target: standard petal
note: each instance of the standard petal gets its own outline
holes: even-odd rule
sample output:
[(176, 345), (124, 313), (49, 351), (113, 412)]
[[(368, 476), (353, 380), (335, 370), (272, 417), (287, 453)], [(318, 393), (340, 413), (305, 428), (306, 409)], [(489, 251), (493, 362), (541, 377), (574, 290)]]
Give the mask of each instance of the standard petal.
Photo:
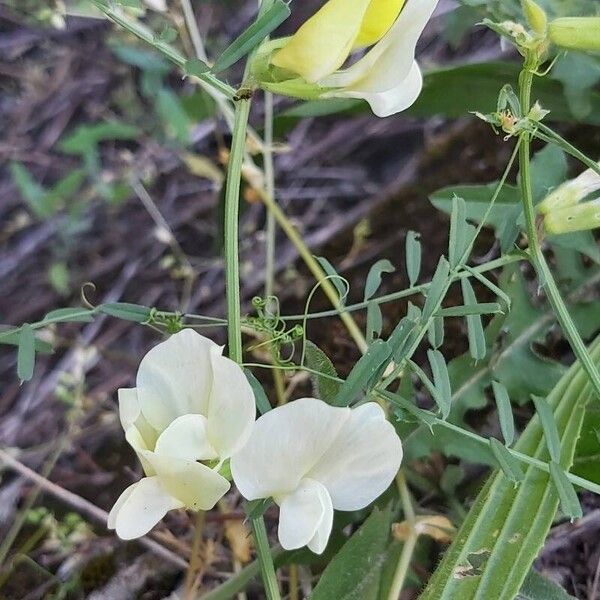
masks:
[(198, 462), (164, 456), (150, 452), (142, 452), (143, 455), (153, 467), (164, 489), (186, 507), (192, 510), (211, 510), (217, 502), (230, 488), (230, 483), (217, 472)]
[(199, 460), (209, 460), (218, 458), (218, 454), (208, 441), (207, 434), (207, 419), (201, 414), (188, 414), (177, 418), (165, 429), (158, 439), (154, 450), (157, 454), (194, 461)]
[(354, 90), (344, 90), (323, 94), (323, 97), (348, 97), (364, 99), (369, 103), (374, 114), (380, 117), (384, 117), (392, 115), (407, 109), (416, 101), (422, 89), (423, 83), (422, 75), (418, 65), (415, 60), (411, 69), (408, 75), (400, 84), (393, 88), (384, 92), (365, 92)]
[(272, 63), (277, 66), (301, 75), (307, 81), (313, 83), (332, 73), (345, 62), (359, 33), (362, 21), (371, 0), (329, 0), (320, 10), (301, 26), (284, 47), (273, 56)]
[(209, 394), (212, 384), (212, 371), (210, 357), (211, 353), (221, 354), (221, 348), (212, 341), (190, 329), (185, 329), (151, 349), (141, 361), (137, 375), (137, 391), (142, 413), (151, 425), (161, 433), (175, 418), (189, 413), (206, 414)]
[(359, 33), (354, 43), (354, 48), (366, 47), (376, 43), (389, 29), (396, 20), (406, 0), (371, 0), (371, 1), (362, 21)]
[(115, 504), (109, 515), (108, 526), (115, 529), (118, 536), (125, 540), (133, 539), (145, 535), (162, 519), (169, 510), (182, 508), (183, 504), (168, 494), (159, 481), (157, 477), (147, 477), (127, 488), (121, 495)]
[(332, 526), (333, 512), (330, 496), (324, 486), (318, 482), (310, 479), (303, 479), (297, 489), (282, 498), (280, 502), (280, 513), (278, 531), (278, 537), (283, 549), (292, 550), (307, 545), (317, 554), (322, 553), (328, 541)]
[(246, 445), (231, 458), (232, 475), (239, 490), (245, 498), (251, 500), (290, 493), (297, 488), (301, 480), (316, 464), (327, 449), (338, 432), (350, 416), (350, 409), (332, 407), (320, 400), (309, 398), (303, 398), (271, 410), (257, 420)]
[(382, 409), (376, 403), (370, 402), (352, 410), (352, 416), (335, 438), (327, 451), (321, 458), (319, 462), (306, 476), (323, 483), (330, 494), (334, 508), (341, 510), (358, 510), (368, 505), (387, 489), (398, 471), (402, 458), (402, 445), (392, 425), (386, 420)]
[(409, 75), (414, 66), (415, 51), (417, 42), (424, 28), (436, 7), (438, 0), (408, 0), (395, 23), (378, 43), (362, 58), (350, 67), (323, 79), (320, 83), (324, 86), (344, 88), (348, 90), (368, 93), (383, 92), (397, 88)]
[(241, 368), (237, 363), (223, 356), (212, 354), (211, 358), (213, 375), (213, 384), (210, 396), (207, 417), (207, 431), (208, 439), (217, 452), (220, 459), (222, 460), (230, 457), (245, 444), (249, 437), (254, 423), (256, 414), (255, 399), (252, 389)]

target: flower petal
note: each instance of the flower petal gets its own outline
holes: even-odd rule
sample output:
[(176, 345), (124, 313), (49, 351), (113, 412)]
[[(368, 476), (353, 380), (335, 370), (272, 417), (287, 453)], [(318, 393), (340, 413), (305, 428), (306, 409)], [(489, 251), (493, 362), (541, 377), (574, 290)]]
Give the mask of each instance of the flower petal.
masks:
[(371, 0), (368, 8), (364, 16), (359, 33), (354, 43), (354, 48), (367, 47), (377, 42), (389, 29), (396, 20), (406, 0)]
[(245, 444), (249, 437), (256, 417), (256, 405), (253, 391), (240, 366), (233, 361), (220, 355), (212, 354), (211, 359), (213, 375), (213, 384), (208, 407), (207, 419), (207, 433), (208, 439), (221, 460), (231, 457), (235, 452)]
[(148, 446), (140, 432), (134, 424), (125, 431), (125, 439), (135, 451), (137, 456), (141, 463), (144, 471), (147, 476), (152, 476), (155, 474), (155, 470), (146, 458), (144, 453), (153, 449)]
[(307, 545), (314, 553), (321, 554), (325, 548), (331, 532), (333, 517), (333, 510), (331, 500), (325, 487), (318, 482), (310, 479), (303, 479), (295, 491), (283, 497), (280, 506), (280, 514), (278, 530), (278, 537), (283, 549), (292, 550)]
[(118, 390), (119, 409), (119, 413), (121, 424), (125, 432), (129, 430), (131, 426), (135, 426), (143, 440), (142, 446), (146, 449), (153, 449), (157, 439), (158, 435), (156, 431), (148, 422), (142, 413), (137, 392), (137, 388), (122, 388)]
[(421, 91), (423, 83), (421, 72), (415, 60), (411, 70), (406, 78), (396, 87), (384, 92), (364, 92), (353, 90), (344, 90), (327, 93), (322, 95), (322, 97), (348, 97), (364, 99), (369, 103), (374, 114), (380, 117), (385, 117), (405, 110), (411, 106), (417, 99)]
[(402, 446), (393, 426), (386, 420), (383, 410), (376, 403), (370, 402), (352, 410), (351, 416), (318, 463), (306, 476), (323, 483), (330, 494), (334, 508), (341, 510), (358, 510), (368, 505), (387, 489), (398, 471), (402, 458)]
[(331, 407), (324, 402), (313, 398), (303, 398), (271, 410), (257, 420), (246, 445), (231, 458), (232, 475), (239, 490), (245, 498), (251, 500), (290, 493), (297, 488), (303, 478), (319, 460), (343, 425), (350, 417), (350, 409)]
[(329, 0), (322, 8), (300, 27), (283, 48), (274, 55), (272, 63), (277, 66), (301, 75), (308, 82), (315, 82), (332, 73), (345, 62), (359, 33), (362, 21), (371, 0)]
[(117, 536), (125, 540), (133, 539), (145, 535), (162, 519), (169, 510), (180, 508), (184, 505), (168, 494), (160, 483), (157, 477), (147, 477), (128, 487), (117, 500), (109, 515), (107, 527), (116, 529)]
[(120, 388), (118, 391), (119, 413), (120, 420), (123, 430), (126, 431), (132, 425), (133, 425), (141, 413), (140, 406), (138, 399), (136, 388)]
[(209, 460), (218, 458), (218, 455), (208, 440), (207, 433), (207, 419), (201, 414), (188, 414), (177, 418), (163, 431), (156, 442), (155, 453), (166, 456), (194, 461), (199, 460)]
[(206, 414), (210, 390), (212, 386), (212, 373), (210, 357), (211, 353), (221, 354), (221, 348), (209, 339), (190, 329), (184, 329), (150, 350), (141, 361), (137, 375), (137, 391), (142, 413), (151, 425), (161, 433), (175, 418), (189, 413)]
[(121, 508), (132, 493), (139, 482), (136, 482), (127, 487), (121, 494), (118, 498), (108, 514), (107, 523), (107, 528), (113, 530), (116, 526), (116, 518)]
[(330, 494), (326, 493), (324, 494), (320, 494), (320, 499), (324, 510), (322, 519), (313, 537), (308, 543), (308, 547), (314, 554), (322, 554), (326, 547), (331, 533), (333, 522), (334, 511)]
[(150, 452), (142, 452), (143, 455), (153, 467), (164, 489), (189, 509), (196, 510), (211, 510), (217, 502), (230, 488), (229, 482), (217, 472), (198, 462), (165, 456)]
[(414, 68), (415, 51), (417, 42), (424, 28), (436, 7), (438, 0), (408, 0), (395, 23), (378, 43), (362, 58), (350, 67), (323, 79), (320, 84), (326, 87), (336, 87), (345, 88), (350, 91), (377, 93), (395, 89), (406, 79)]

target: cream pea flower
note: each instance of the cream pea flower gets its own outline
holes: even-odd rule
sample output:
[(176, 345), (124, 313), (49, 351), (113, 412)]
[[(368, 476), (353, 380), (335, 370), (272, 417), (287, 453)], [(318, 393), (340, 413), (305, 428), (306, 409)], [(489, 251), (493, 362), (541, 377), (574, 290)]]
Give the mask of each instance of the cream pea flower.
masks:
[(246, 499), (253, 500), (272, 497), (280, 507), (278, 535), (282, 547), (289, 550), (307, 546), (318, 555), (324, 551), (331, 533), (334, 509), (349, 511), (361, 509), (371, 503), (389, 486), (397, 472), (402, 458), (402, 445), (393, 427), (387, 420), (380, 406), (371, 402), (354, 409), (333, 407), (315, 398), (303, 398), (271, 410), (257, 420), (247, 444), (231, 458), (231, 470), (236, 485)]
[(219, 473), (223, 463), (244, 445), (250, 434), (255, 418), (255, 402), (253, 392), (241, 369), (236, 363), (221, 355), (221, 347), (190, 329), (185, 329), (151, 349), (141, 361), (137, 375), (135, 389), (119, 389), (119, 413), (127, 441), (134, 449), (142, 464), (146, 477), (128, 487), (117, 500), (109, 515), (108, 526), (124, 539), (131, 539), (144, 535), (172, 509), (210, 510), (230, 487), (229, 481)]
[(600, 176), (595, 170), (588, 168), (576, 177), (563, 183), (550, 192), (537, 207), (538, 212), (545, 215), (555, 210), (565, 208), (577, 204), (587, 196), (592, 193), (600, 190)]
[[(366, 100), (376, 115), (383, 117), (405, 110), (416, 100), (422, 88), (422, 76), (415, 58), (416, 44), (426, 24), (436, 7), (438, 0), (330, 0), (290, 38), (272, 41), (266, 48), (273, 51), (270, 60), (271, 64), (278, 69), (269, 73), (271, 80), (267, 80), (265, 68), (259, 76), (263, 88), (279, 93), (301, 97), (352, 97)], [(372, 46), (365, 55), (346, 69), (341, 69), (353, 51)]]

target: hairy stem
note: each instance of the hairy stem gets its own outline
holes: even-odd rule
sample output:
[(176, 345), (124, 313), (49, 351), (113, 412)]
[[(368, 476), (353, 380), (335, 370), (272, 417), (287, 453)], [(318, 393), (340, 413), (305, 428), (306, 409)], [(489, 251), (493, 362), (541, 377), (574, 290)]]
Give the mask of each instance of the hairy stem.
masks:
[(236, 105), (233, 134), (227, 176), (225, 199), (225, 222), (224, 226), (226, 283), (228, 338), (229, 357), (240, 364), (242, 360), (240, 283), (239, 274), (239, 199), (241, 179), (241, 171), (245, 152), (246, 132), (250, 108), (250, 100), (240, 100)]
[[(246, 135), (250, 106), (250, 100), (240, 100), (236, 107), (230, 157), (227, 176), (225, 199), (225, 257), (228, 331), (228, 345), (230, 358), (238, 363), (242, 363), (241, 316), (239, 265), (239, 197), (242, 165), (244, 159)], [(251, 520), (264, 584), (269, 600), (279, 598), (278, 584), (267, 540), (264, 521), (262, 517)]]
[[(276, 202), (275, 195), (273, 153), (273, 95), (269, 92), (265, 92), (264, 119), (263, 152), (263, 163), (265, 182), (265, 193)], [(266, 238), (265, 285), (265, 295), (267, 298), (273, 295), (274, 291), (275, 251), (275, 237), (276, 233), (275, 226), (276, 224), (274, 215), (272, 211), (267, 209), (266, 220)]]

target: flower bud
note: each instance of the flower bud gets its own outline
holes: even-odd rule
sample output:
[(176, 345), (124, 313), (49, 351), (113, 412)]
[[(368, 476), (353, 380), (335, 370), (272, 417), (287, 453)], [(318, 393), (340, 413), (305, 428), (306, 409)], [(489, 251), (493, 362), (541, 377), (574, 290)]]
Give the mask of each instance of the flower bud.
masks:
[(564, 183), (553, 190), (537, 207), (538, 212), (545, 215), (553, 211), (575, 205), (590, 194), (600, 189), (600, 175), (591, 169), (587, 169), (577, 177)]
[(600, 51), (600, 17), (565, 17), (556, 19), (549, 24), (548, 32), (550, 40), (559, 47), (576, 50), (587, 51)]
[(533, 0), (522, 0), (522, 6), (528, 24), (533, 31), (538, 35), (543, 36), (546, 34), (547, 24), (547, 19), (545, 11)]
[(547, 233), (552, 234), (561, 234), (594, 229), (600, 226), (600, 197), (598, 199), (573, 206), (554, 211), (546, 215), (544, 219), (544, 227)]

